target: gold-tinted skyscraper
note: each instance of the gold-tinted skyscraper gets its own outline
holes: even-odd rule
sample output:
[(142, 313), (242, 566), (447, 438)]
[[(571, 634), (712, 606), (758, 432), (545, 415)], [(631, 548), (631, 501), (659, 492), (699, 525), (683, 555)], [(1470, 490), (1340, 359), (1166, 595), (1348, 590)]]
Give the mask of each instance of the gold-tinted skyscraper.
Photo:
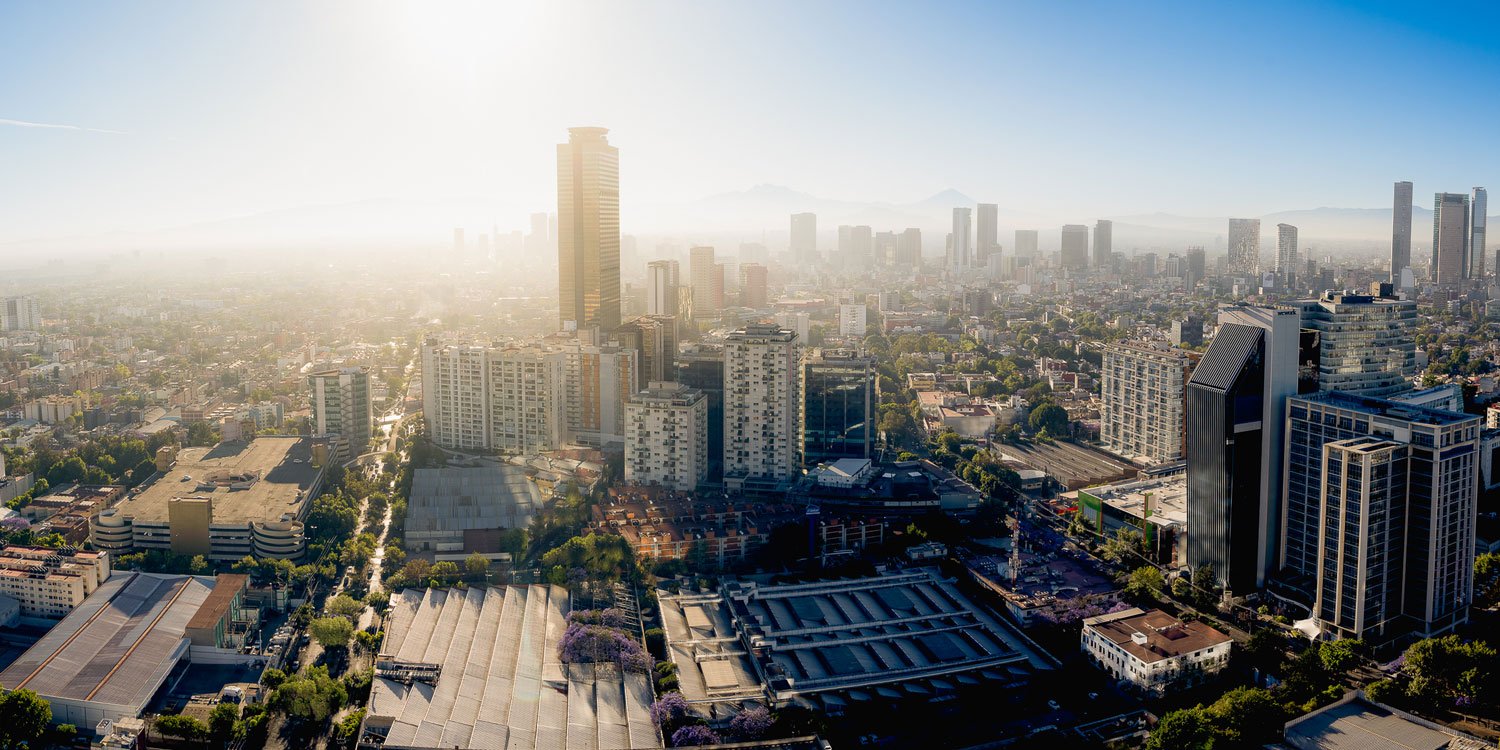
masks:
[(569, 142), (557, 146), (558, 223), (557, 234), (560, 280), (560, 320), (562, 328), (596, 326), (610, 331), (620, 325), (620, 247), (618, 150), (607, 143), (605, 128), (581, 127), (569, 129)]

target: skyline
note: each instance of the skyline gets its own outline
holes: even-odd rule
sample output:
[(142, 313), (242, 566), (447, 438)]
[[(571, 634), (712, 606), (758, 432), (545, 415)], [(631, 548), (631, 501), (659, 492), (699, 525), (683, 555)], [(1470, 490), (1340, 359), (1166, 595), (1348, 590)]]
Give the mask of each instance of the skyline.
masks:
[(1210, 12), (1181, 3), (1143, 9), (1116, 2), (1071, 9), (950, 3), (929, 9), (837, 3), (747, 8), (660, 2), (622, 8), (584, 3), (536, 6), (459, 1), (415, 9), (396, 3), (304, 5), (277, 2), (245, 6), (176, 3), (96, 8), (81, 18), (53, 5), (0, 8), (0, 64), (21, 74), (0, 81), (0, 152), (14, 177), (0, 191), (0, 243), (158, 230), (275, 212), (374, 202), (425, 203), (408, 221), (523, 228), (526, 213), (556, 210), (551, 146), (568, 127), (605, 126), (622, 152), (622, 227), (625, 232), (670, 230), (672, 206), (770, 183), (835, 200), (900, 204), (952, 189), (1008, 211), (1080, 221), (1163, 212), (1185, 216), (1253, 216), (1320, 206), (1368, 208), (1388, 205), (1391, 182), (1411, 179), (1417, 196), (1488, 184), (1467, 139), (1424, 137), (1434, 115), (1459, 109), (1479, 121), (1500, 106), (1467, 98), (1467, 86), (1437, 82), (1426, 70), (1456, 65), (1477, 80), (1500, 67), (1500, 56), (1480, 30), (1497, 11), (1478, 5), (1462, 29), (1391, 4), (1362, 7), (1273, 5)]

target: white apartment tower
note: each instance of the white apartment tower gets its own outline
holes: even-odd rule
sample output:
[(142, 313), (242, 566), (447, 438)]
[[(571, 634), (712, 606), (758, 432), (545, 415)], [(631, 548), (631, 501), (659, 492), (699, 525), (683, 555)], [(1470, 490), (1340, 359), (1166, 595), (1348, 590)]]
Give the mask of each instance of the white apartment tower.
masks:
[(773, 486), (793, 477), (800, 470), (803, 439), (803, 373), (800, 342), (796, 333), (774, 325), (752, 324), (727, 335), (724, 348), (724, 468), (726, 486), (737, 490), (749, 483), (767, 483)]
[(567, 399), (564, 353), (535, 346), (499, 348), (467, 344), (427, 343), (422, 348), (424, 417), (430, 439), (444, 448), (468, 450), (493, 450), (516, 454), (556, 448), (565, 442)]
[(352, 367), (309, 374), (310, 398), (313, 416), (314, 435), (339, 435), (346, 439), (355, 456), (362, 453), (372, 438), (374, 418), (368, 369), (363, 367)]
[(1192, 361), (1186, 352), (1140, 344), (1113, 344), (1105, 348), (1102, 361), (1101, 404), (1101, 439), (1104, 449), (1136, 462), (1152, 465), (1181, 460), (1185, 455), (1185, 424), (1186, 385), (1192, 369)]
[(1287, 284), (1295, 276), (1299, 258), (1298, 237), (1298, 227), (1288, 224), (1282, 223), (1277, 225), (1278, 235), (1276, 262), (1276, 271), (1280, 284)]
[(948, 269), (957, 274), (970, 266), (972, 261), (972, 232), (971, 209), (964, 207), (957, 207), (952, 210), (952, 226), (947, 262)]
[(707, 445), (708, 417), (707, 396), (702, 392), (675, 382), (656, 381), (632, 396), (626, 406), (625, 477), (628, 482), (659, 485), (677, 490), (692, 490), (706, 478), (708, 465)]
[(1260, 265), (1260, 219), (1229, 218), (1228, 223), (1228, 270), (1232, 275), (1249, 276), (1258, 276)]

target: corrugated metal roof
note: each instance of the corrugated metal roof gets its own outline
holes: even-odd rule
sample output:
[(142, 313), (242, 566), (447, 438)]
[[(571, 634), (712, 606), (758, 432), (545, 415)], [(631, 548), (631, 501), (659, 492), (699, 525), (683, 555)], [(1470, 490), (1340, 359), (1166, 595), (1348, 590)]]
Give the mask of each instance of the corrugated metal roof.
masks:
[(1266, 332), (1258, 327), (1229, 323), (1221, 325), (1208, 350), (1196, 366), (1190, 378), (1190, 384), (1221, 391), (1229, 390), (1246, 362), (1252, 355)]

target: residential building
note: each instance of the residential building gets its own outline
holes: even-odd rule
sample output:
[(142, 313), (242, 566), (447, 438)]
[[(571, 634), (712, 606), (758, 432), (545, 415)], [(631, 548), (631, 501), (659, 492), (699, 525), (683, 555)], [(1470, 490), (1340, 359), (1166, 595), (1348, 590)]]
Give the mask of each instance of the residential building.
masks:
[(672, 489), (693, 490), (707, 478), (708, 464), (708, 402), (704, 393), (675, 382), (656, 381), (631, 396), (626, 407), (625, 478), (628, 482), (661, 485)]
[(1399, 181), (1394, 184), (1393, 231), (1391, 257), (1390, 282), (1402, 289), (1402, 274), (1411, 268), (1411, 245), (1413, 198), (1413, 184), (1408, 181)]
[(817, 243), (817, 216), (812, 213), (797, 213), (790, 216), (790, 234), (789, 249), (794, 263), (801, 264), (810, 264), (818, 258)]
[(1191, 290), (1206, 278), (1205, 249), (1199, 245), (1187, 248), (1187, 270), (1185, 278), (1185, 287)]
[(1101, 375), (1100, 441), (1106, 450), (1138, 463), (1149, 465), (1166, 463), (1182, 459), (1185, 454), (1186, 424), (1186, 389), (1193, 361), (1185, 351), (1142, 344), (1122, 343), (1107, 345), (1103, 351)]
[(1108, 269), (1112, 264), (1113, 257), (1112, 238), (1112, 220), (1096, 220), (1093, 243), (1093, 266), (1102, 269)]
[(658, 260), (648, 263), (647, 282), (647, 314), (652, 316), (677, 315), (679, 307), (678, 295), (679, 281), (679, 263), (674, 260)]
[(17, 296), (4, 299), (3, 305), (0, 309), (0, 329), (7, 331), (35, 331), (41, 327), (41, 316), (37, 299), (29, 296)]
[(683, 349), (677, 356), (676, 382), (703, 393), (706, 399), (708, 422), (706, 434), (708, 473), (708, 480), (716, 482), (722, 477), (724, 463), (725, 391), (725, 357), (722, 345), (706, 344), (693, 344)]
[(920, 229), (914, 228), (907, 228), (898, 235), (896, 250), (896, 265), (911, 268), (920, 267), (922, 258), (922, 241)]
[(774, 325), (752, 324), (727, 335), (724, 346), (724, 471), (726, 485), (738, 490), (750, 482), (775, 486), (793, 478), (802, 466), (803, 416), (803, 373), (800, 342), (796, 333)]
[(1112, 678), (1129, 683), (1143, 692), (1158, 696), (1204, 683), (1228, 665), (1232, 640), (1230, 636), (1198, 621), (1184, 622), (1163, 611), (1131, 608), (1123, 611), (1084, 619), (1081, 634), (1082, 651), (1101, 669), (1109, 673)]
[(77, 607), (102, 584), (109, 580), (111, 573), (110, 553), (103, 551), (84, 551), (71, 548), (55, 549), (11, 545), (0, 550), (0, 594), (17, 600), (22, 618), (61, 619)]
[(624, 406), (630, 395), (636, 390), (638, 366), (634, 349), (611, 344), (591, 344), (582, 339), (562, 347), (564, 358), (564, 405), (568, 440), (592, 447), (622, 447), (624, 438)]
[(441, 447), (474, 451), (492, 450), (520, 454), (559, 447), (566, 440), (568, 387), (565, 353), (538, 346), (492, 347), (468, 344), (451, 344), (429, 341), (422, 346), (424, 416), (430, 440)]
[(1430, 637), (1467, 621), (1472, 596), (1481, 417), (1334, 391), (1290, 397), (1286, 406), (1287, 464), (1301, 468), (1284, 476), (1285, 509), (1280, 556), (1283, 578), (1307, 595), (1323, 628), (1342, 636), (1383, 639), (1411, 632)]
[(863, 304), (839, 304), (839, 336), (851, 338), (863, 339), (866, 335), (867, 321), (867, 307)]
[(768, 303), (767, 279), (768, 275), (766, 266), (756, 263), (745, 263), (740, 266), (740, 306), (757, 310), (766, 308)]
[(1083, 270), (1089, 266), (1089, 228), (1085, 225), (1070, 224), (1062, 227), (1061, 234), (1061, 264), (1063, 268), (1071, 270)]
[(371, 441), (374, 427), (374, 416), (368, 367), (349, 367), (340, 369), (317, 372), (308, 376), (313, 419), (312, 426), (314, 435), (336, 435), (345, 439), (355, 455), (363, 453)]
[(1229, 218), (1228, 223), (1228, 269), (1231, 275), (1258, 277), (1260, 265), (1260, 219)]
[(690, 249), (690, 269), (694, 317), (701, 320), (716, 319), (723, 309), (723, 267), (716, 262), (714, 247), (698, 246)]
[(1432, 259), (1432, 280), (1438, 284), (1451, 287), (1460, 283), (1467, 276), (1470, 209), (1470, 195), (1455, 193), (1436, 193), (1434, 200)]
[(1316, 378), (1319, 390), (1341, 391), (1373, 396), (1385, 396), (1411, 390), (1412, 380), (1418, 373), (1415, 338), (1415, 330), (1418, 323), (1417, 302), (1413, 299), (1327, 291), (1318, 299), (1297, 301), (1303, 329), (1317, 332)]
[(1231, 592), (1246, 593), (1260, 589), (1276, 567), (1285, 426), (1281, 417), (1286, 399), (1298, 392), (1299, 316), (1296, 309), (1236, 305), (1221, 310), (1219, 331), (1188, 381), (1187, 398), (1188, 522), (1188, 564), (1195, 568), (1210, 565)]
[(581, 127), (569, 129), (569, 143), (557, 145), (558, 230), (556, 234), (559, 262), (560, 328), (574, 331), (591, 325), (610, 331), (621, 323), (620, 266), (619, 164), (618, 150), (607, 142), (607, 128)]
[(873, 360), (851, 349), (821, 349), (810, 352), (804, 363), (804, 416), (803, 461), (809, 465), (845, 458), (870, 458), (875, 429), (876, 379)]
[(653, 381), (676, 380), (677, 329), (675, 316), (657, 316), (649, 315), (635, 318), (627, 322), (613, 333), (619, 346), (636, 351), (637, 377), (632, 389), (640, 390)]
[(845, 270), (860, 271), (868, 268), (873, 258), (874, 245), (872, 229), (867, 225), (853, 226), (844, 225), (839, 227), (837, 254), (839, 263)]

